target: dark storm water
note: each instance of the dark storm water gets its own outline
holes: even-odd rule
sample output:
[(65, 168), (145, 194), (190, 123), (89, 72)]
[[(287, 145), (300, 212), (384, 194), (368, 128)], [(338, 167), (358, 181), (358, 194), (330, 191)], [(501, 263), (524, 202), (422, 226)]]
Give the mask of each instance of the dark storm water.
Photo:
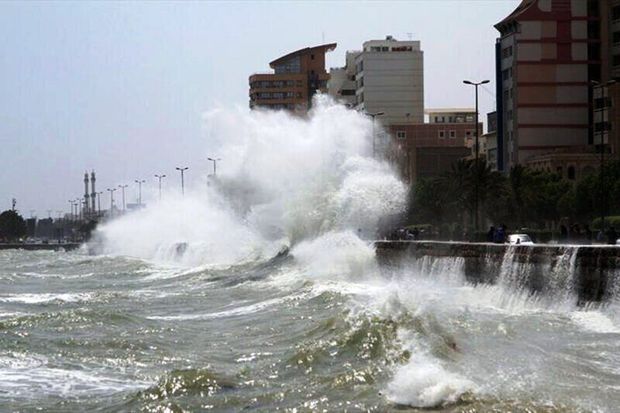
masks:
[(448, 412), (569, 412), (588, 411), (615, 412), (620, 410), (620, 319), (615, 302), (587, 309), (575, 307), (573, 298), (534, 297), (506, 286), (471, 286), (464, 283), (458, 259), (418, 263), (397, 273), (381, 273), (375, 268), (366, 268), (363, 274), (336, 274), (316, 276), (290, 256), (262, 263), (219, 270), (158, 265), (131, 258), (96, 256), (79, 253), (0, 251), (0, 411), (279, 411), (360, 411), (425, 410)]

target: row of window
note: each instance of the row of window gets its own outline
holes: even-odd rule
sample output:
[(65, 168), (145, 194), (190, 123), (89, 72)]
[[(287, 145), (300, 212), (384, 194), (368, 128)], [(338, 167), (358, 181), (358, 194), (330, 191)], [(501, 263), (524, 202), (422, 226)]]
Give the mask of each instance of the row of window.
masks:
[[(451, 130), (447, 131), (443, 130), (439, 130), (438, 133), (438, 138), (440, 139), (444, 139), (449, 136), (449, 139), (455, 139), (457, 138), (457, 134), (455, 130)], [(401, 139), (402, 140), (406, 139), (407, 135), (406, 136), (406, 131), (397, 131), (396, 134), (397, 139)], [(465, 134), (467, 138), (471, 138), (474, 133), (473, 131), (466, 131)]]
[(393, 47), (391, 48), (387, 46), (371, 46), (370, 49), (371, 52), (390, 52), (388, 51), (397, 52), (409, 52), (413, 50), (411, 46), (403, 46)]
[(298, 55), (282, 63), (275, 66), (274, 70), (276, 74), (289, 73), (301, 73), (301, 59)]
[(253, 97), (257, 99), (280, 99), (301, 98), (303, 95), (299, 92), (260, 92), (253, 94)]
[(434, 119), (434, 123), (465, 123), (474, 122), (474, 115), (467, 115), (465, 116), (435, 116)]
[(273, 88), (294, 87), (303, 87), (303, 81), (301, 80), (293, 81), (295, 80), (278, 80), (276, 81), (259, 81), (251, 82), (250, 87), (254, 89), (263, 88)]

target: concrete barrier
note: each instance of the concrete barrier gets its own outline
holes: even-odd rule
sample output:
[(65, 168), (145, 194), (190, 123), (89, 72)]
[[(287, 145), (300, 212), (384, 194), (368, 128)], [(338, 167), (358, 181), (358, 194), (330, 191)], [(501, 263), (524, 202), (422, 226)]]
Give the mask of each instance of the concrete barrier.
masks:
[(616, 246), (531, 245), (514, 245), (482, 243), (443, 242), (431, 241), (379, 241), (375, 243), (377, 259), (383, 267), (398, 266), (424, 258), (434, 260), (459, 258), (463, 260), (462, 269), (468, 283), (486, 283), (509, 282), (517, 288), (527, 288), (533, 292), (547, 294), (559, 294), (559, 288), (572, 289), (581, 302), (588, 301), (601, 301), (618, 294), (620, 287), (620, 247)]

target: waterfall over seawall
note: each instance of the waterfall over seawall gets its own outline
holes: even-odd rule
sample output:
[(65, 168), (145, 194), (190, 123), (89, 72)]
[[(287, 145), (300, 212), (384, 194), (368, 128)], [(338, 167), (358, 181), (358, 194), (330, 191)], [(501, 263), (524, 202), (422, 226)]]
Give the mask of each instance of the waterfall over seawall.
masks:
[(378, 262), (385, 268), (405, 265), (412, 262), (422, 266), (424, 271), (432, 275), (437, 266), (457, 267), (463, 274), (467, 282), (474, 283), (502, 284), (518, 290), (526, 289), (533, 293), (564, 298), (575, 295), (580, 302), (603, 301), (618, 295), (620, 288), (620, 248), (614, 246), (524, 245), (508, 245), (484, 243), (436, 242), (428, 241), (380, 241), (375, 243)]

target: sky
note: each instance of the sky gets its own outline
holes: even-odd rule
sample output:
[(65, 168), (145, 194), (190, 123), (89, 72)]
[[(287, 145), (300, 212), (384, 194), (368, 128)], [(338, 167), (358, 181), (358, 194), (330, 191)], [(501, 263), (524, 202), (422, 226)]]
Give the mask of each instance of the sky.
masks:
[[(148, 191), (158, 184), (153, 174), (165, 173), (164, 188), (180, 185), (175, 166), (188, 166), (187, 181), (201, 180), (211, 166), (205, 159), (211, 155), (202, 114), (212, 109), (248, 108), (248, 75), (269, 70), (268, 63), (281, 55), (305, 47), (336, 41), (338, 47), (327, 55), (328, 67), (344, 66), (345, 51), (361, 49), (362, 42), (391, 35), (400, 40), (420, 40), (425, 60), (425, 107), (474, 107), (473, 89), (462, 84), (462, 80), (494, 79), (494, 45), (497, 33), (493, 26), (513, 10), (521, 1), (517, 0), (323, 1), (287, 1), (29, 2), (0, 1), (0, 210), (11, 208), (11, 200), (16, 197), (18, 210), (26, 217), (32, 213), (40, 218), (71, 210), (68, 201), (83, 195), (83, 171), (96, 169), (98, 191), (145, 178)], [(495, 110), (494, 84), (489, 84), (480, 94), (480, 115)], [(128, 188), (128, 203), (137, 196), (137, 183)], [(223, 159), (217, 168), (226, 167)]]

